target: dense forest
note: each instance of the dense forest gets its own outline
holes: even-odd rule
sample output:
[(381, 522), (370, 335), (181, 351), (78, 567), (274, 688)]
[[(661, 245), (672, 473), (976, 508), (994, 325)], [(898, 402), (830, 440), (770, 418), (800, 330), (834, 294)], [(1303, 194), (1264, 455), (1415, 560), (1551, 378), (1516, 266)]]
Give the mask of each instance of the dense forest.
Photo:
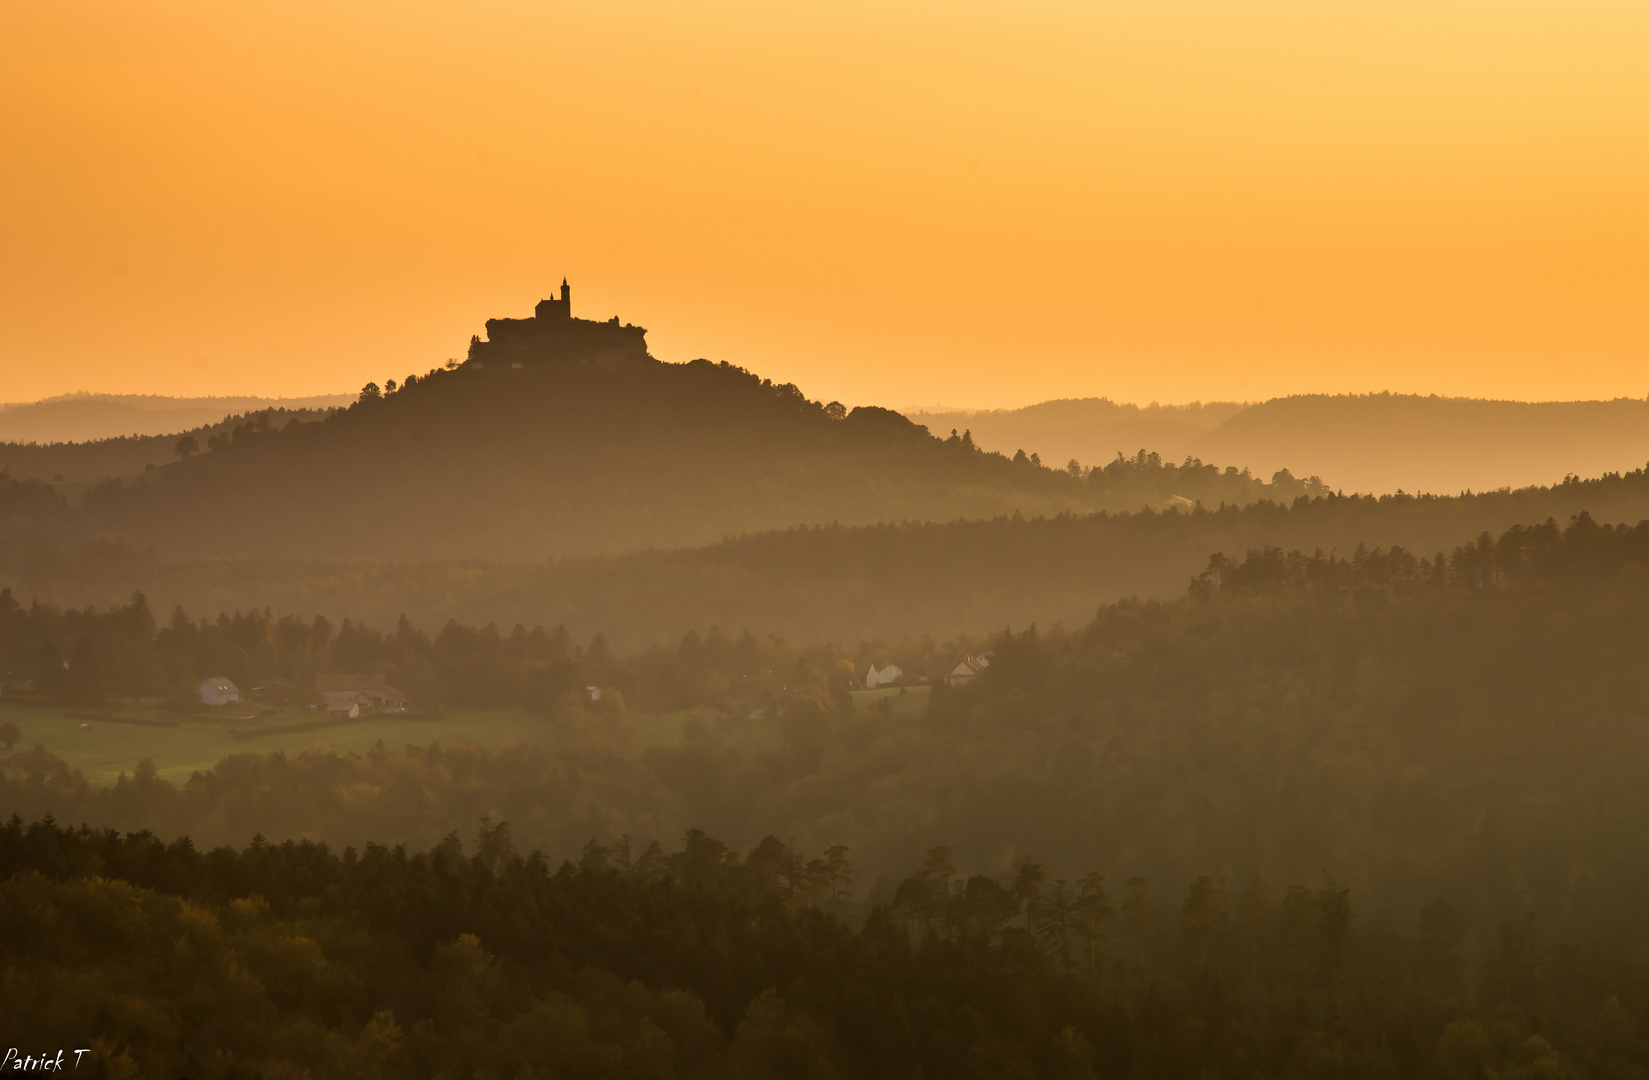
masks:
[[(771, 832), (812, 850), (848, 843), (869, 887), (919, 862), (928, 846), (952, 843), (958, 867), (994, 872), (1033, 851), (1061, 876), (1097, 868), (1111, 880), (1312, 882), (1325, 871), (1366, 899), (1371, 912), (1405, 912), (1443, 896), (1459, 910), (1478, 947), (1499, 923), (1534, 913), (1549, 934), (1649, 944), (1644, 774), (1649, 768), (1649, 679), (1640, 660), (1649, 637), (1649, 526), (1602, 527), (1583, 514), (1566, 526), (1518, 527), (1426, 559), (1392, 548), (1289, 555), (1272, 548), (1210, 560), (1179, 601), (1111, 603), (1079, 631), (1022, 628), (967, 647), (995, 654), (973, 685), (935, 688), (924, 715), (898, 718), (844, 701), (841, 664), (868, 654), (696, 634), (670, 648), (608, 660), (608, 681), (635, 694), (723, 707), (713, 717), (688, 720), (673, 743), (638, 742), (626, 712), (562, 696), (544, 702), (539, 736), (499, 748), (431, 745), (408, 720), (404, 743), (366, 753), (238, 754), (176, 786), (146, 772), (97, 789), (27, 737), (0, 765), (0, 811), (241, 844), (253, 833), (359, 845), (371, 840), (429, 845), (486, 813), (512, 821), (523, 840), (559, 858), (622, 835), (666, 840), (696, 826), (744, 849)], [(752, 666), (809, 690), (809, 704), (777, 718), (752, 719), (735, 691)], [(525, 655), (531, 631), (494, 638), (486, 686), (532, 686), (507, 676), (557, 670)], [(368, 661), (385, 671), (426, 649), (418, 633), (365, 634)], [(277, 638), (282, 621), (241, 618)], [(275, 647), (239, 647), (250, 659)], [(479, 647), (485, 629), (461, 635)]]
[[(730, 633), (746, 627), (810, 643), (941, 638), (1058, 621), (1077, 626), (1120, 596), (1167, 600), (1180, 595), (1212, 551), (1239, 552), (1266, 547), (1351, 552), (1360, 544), (1429, 553), (1453, 549), (1463, 538), (1589, 511), (1600, 521), (1635, 522), (1649, 517), (1649, 472), (1641, 470), (1538, 487), (1450, 497), (1315, 495), (1221, 507), (1211, 499), (1188, 511), (1074, 514), (1038, 519), (1015, 514), (988, 520), (799, 528), (733, 538), (699, 548), (528, 563), (344, 561), (282, 558), (175, 560), (128, 543), (56, 544), (0, 539), (0, 578), (21, 601), (40, 596), (64, 605), (108, 607), (142, 590), (163, 614), (178, 605), (206, 615), (255, 607), (393, 627), (402, 615), (432, 630), (452, 618), (469, 625), (562, 624), (580, 642), (602, 633), (615, 650), (633, 653), (718, 624)], [(1086, 473), (1082, 486), (1138, 483), (1161, 491), (1214, 472), (1210, 466), (1171, 466), (1145, 453)], [(0, 501), (13, 521), (54, 517), (62, 508), (44, 486), (0, 481)]]
[(1462, 918), (1441, 898), (1405, 913), (1371, 913), (1332, 878), (1310, 885), (1227, 884), (1207, 877), (1159, 893), (1142, 880), (1054, 879), (1032, 857), (996, 875), (957, 875), (949, 850), (933, 848), (884, 900), (864, 909), (841, 900), (853, 877), (849, 851), (837, 846), (812, 857), (769, 835), (742, 855), (696, 829), (675, 849), (589, 843), (575, 864), (517, 852), (508, 823), (484, 819), (470, 855), (456, 833), (423, 852), (368, 843), (362, 850), (256, 839), (238, 849), (13, 820), (0, 833), (0, 1012), (36, 1053), (61, 1047), (92, 1076), (441, 1077), (1089, 1077), (1330, 1076), (1471, 1078), (1640, 1077), (1649, 1072), (1649, 967), (1601, 939), (1551, 945), (1529, 921), (1508, 921), (1475, 963), (1462, 949)]
[[(1081, 463), (1033, 461), (1029, 454), (986, 453), (967, 431), (933, 435), (890, 410), (810, 401), (794, 385), (775, 385), (740, 368), (701, 360), (683, 364), (648, 363), (617, 368), (574, 365), (443, 369), (367, 387), (354, 405), (318, 423), (268, 423), (136, 477), (97, 483), (50, 520), (8, 515), (0, 498), (0, 537), (78, 541), (122, 539), (177, 555), (533, 559), (709, 543), (731, 535), (790, 526), (938, 520), (1166, 505), (1170, 500), (1242, 503), (1327, 490), (1284, 473), (1268, 484), (1232, 466), (1220, 470), (1202, 464), (1093, 472)], [(42, 463), (31, 460), (29, 476), (41, 476)]]

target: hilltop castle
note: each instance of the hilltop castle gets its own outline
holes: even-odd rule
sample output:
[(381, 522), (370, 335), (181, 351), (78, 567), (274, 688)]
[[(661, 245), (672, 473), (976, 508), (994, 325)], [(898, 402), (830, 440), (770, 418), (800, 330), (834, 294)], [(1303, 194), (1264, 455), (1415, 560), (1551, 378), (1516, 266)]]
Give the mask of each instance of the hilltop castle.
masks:
[(485, 324), (487, 336), (484, 341), (477, 337), (472, 339), (466, 366), (481, 368), (491, 365), (512, 366), (573, 363), (612, 366), (650, 361), (643, 327), (622, 324), (616, 316), (606, 322), (575, 318), (571, 315), (570, 286), (564, 278), (559, 297), (541, 300), (535, 307), (533, 317), (522, 319), (489, 319)]

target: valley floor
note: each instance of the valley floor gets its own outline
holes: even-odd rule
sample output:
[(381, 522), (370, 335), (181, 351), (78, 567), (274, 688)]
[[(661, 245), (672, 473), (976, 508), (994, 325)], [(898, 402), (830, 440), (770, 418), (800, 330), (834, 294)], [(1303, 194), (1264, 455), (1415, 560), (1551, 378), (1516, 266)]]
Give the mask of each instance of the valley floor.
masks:
[[(209, 770), (226, 757), (246, 753), (298, 753), (318, 746), (343, 754), (365, 754), (380, 742), (398, 753), (406, 747), (474, 745), (493, 750), (501, 745), (543, 742), (551, 719), (520, 709), (456, 710), (425, 716), (372, 716), (337, 721), (295, 706), (247, 721), (243, 718), (270, 711), (259, 706), (225, 707), (220, 715), (190, 715), (163, 710), (153, 698), (140, 702), (81, 711), (55, 703), (7, 701), (0, 709), (0, 719), (14, 722), (23, 734), (14, 751), (39, 746), (80, 771), (94, 787), (112, 784), (123, 774), (132, 776), (145, 758), (153, 762), (158, 777), (180, 786), (194, 773)], [(754, 748), (768, 741), (774, 721), (726, 716), (711, 708), (662, 712), (632, 712), (617, 721), (638, 746), (670, 746), (680, 742), (684, 723), (703, 722), (730, 744)], [(885, 698), (893, 702), (893, 719), (918, 716), (926, 706), (927, 687), (913, 687), (905, 695), (895, 688), (854, 692), (855, 708), (864, 711)]]

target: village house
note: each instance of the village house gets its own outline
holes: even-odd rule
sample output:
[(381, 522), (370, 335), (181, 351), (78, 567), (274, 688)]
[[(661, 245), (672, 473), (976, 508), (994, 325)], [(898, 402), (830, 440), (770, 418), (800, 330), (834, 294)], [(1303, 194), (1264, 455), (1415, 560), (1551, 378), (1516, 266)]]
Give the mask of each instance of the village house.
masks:
[(904, 671), (896, 665), (890, 663), (880, 670), (872, 663), (869, 667), (864, 682), (865, 689), (869, 690), (883, 686), (892, 685), (895, 681), (904, 677)]
[(947, 685), (965, 685), (971, 682), (990, 664), (991, 654), (983, 654), (978, 656), (970, 655), (966, 657), (943, 678)]
[(410, 703), (405, 694), (387, 684), (385, 675), (381, 673), (335, 674), (317, 676), (316, 687), (325, 700), (325, 711), (329, 716), (356, 717), (367, 713), (402, 714), (408, 711)]
[(238, 703), (241, 699), (241, 692), (234, 682), (224, 676), (211, 676), (202, 680), (198, 691), (201, 702), (207, 705), (214, 706), (232, 703)]

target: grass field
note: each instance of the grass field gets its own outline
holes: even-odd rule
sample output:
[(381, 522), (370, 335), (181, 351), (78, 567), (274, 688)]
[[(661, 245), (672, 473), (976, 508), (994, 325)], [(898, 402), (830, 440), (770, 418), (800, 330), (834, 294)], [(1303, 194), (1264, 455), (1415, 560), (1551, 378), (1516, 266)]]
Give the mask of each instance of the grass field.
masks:
[[(292, 754), (321, 744), (340, 753), (366, 753), (380, 740), (397, 752), (408, 746), (473, 744), (490, 749), (507, 740), (530, 744), (541, 739), (550, 720), (521, 710), (453, 711), (434, 718), (370, 717), (298, 731), (267, 730), (283, 726), (322, 720), (314, 714), (296, 710), (237, 727), (217, 718), (166, 712), (149, 703), (112, 708), (115, 716), (174, 723), (178, 726), (142, 726), (67, 715), (64, 706), (10, 701), (0, 708), (0, 721), (13, 721), (23, 733), (16, 750), (41, 746), (78, 769), (95, 785), (111, 783), (122, 773), (131, 774), (143, 758), (154, 760), (160, 776), (176, 784), (234, 754), (283, 752)], [(631, 712), (622, 722), (641, 745), (667, 745), (679, 740), (684, 722), (697, 718), (728, 741), (759, 744), (773, 722), (721, 716), (712, 708), (658, 713)], [(914, 687), (902, 696), (896, 688), (853, 693), (855, 709), (867, 709), (884, 698), (894, 701), (894, 718), (919, 716), (927, 701), (927, 687)], [(223, 711), (241, 716), (253, 710), (228, 707)]]

